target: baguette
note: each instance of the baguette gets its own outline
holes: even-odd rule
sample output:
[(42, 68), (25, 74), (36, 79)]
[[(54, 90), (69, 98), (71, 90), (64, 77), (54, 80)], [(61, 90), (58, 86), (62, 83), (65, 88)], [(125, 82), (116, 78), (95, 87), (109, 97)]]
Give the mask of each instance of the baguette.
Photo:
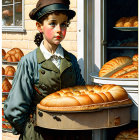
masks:
[(131, 71), (120, 76), (115, 77), (117, 78), (138, 78), (138, 70), (133, 70), (135, 71)]
[(130, 65), (124, 67), (120, 70), (116, 72), (111, 76), (109, 77), (112, 78), (117, 78), (117, 77), (132, 71), (137, 70), (138, 70), (138, 65), (132, 65), (134, 64)]
[(99, 108), (113, 106), (117, 106), (127, 104), (131, 104), (132, 102), (128, 97), (128, 95), (125, 89), (120, 86), (111, 84), (105, 84), (107, 85), (99, 86), (89, 85), (83, 86), (79, 86), (63, 89), (60, 90), (47, 96), (43, 99), (42, 98), (41, 102), (36, 106), (40, 109), (52, 111), (68, 111), (87, 110), (95, 109)]
[(105, 63), (101, 69), (100, 69), (99, 73), (99, 77), (109, 77), (116, 72), (120, 70), (124, 67), (128, 65), (132, 64), (132, 60), (131, 57), (125, 56), (120, 56), (122, 57), (117, 57)]

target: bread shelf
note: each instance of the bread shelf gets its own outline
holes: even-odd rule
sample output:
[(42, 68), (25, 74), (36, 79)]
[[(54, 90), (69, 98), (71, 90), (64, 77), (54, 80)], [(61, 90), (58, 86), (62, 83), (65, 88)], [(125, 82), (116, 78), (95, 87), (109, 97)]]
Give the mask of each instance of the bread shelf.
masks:
[(4, 61), (3, 59), (2, 64), (7, 65), (17, 65), (19, 63), (17, 62), (12, 62)]
[(138, 27), (113, 27), (113, 28), (118, 30), (121, 31), (138, 31)]
[(107, 47), (107, 49), (138, 49), (138, 47), (126, 47), (128, 46), (124, 47), (118, 46), (114, 46), (112, 47)]
[(10, 78), (11, 79), (12, 78), (13, 80), (14, 76), (2, 75), (2, 78)]
[(2, 132), (8, 132), (12, 133), (12, 130), (10, 129), (5, 128), (7, 129), (3, 128), (2, 128)]
[(99, 84), (112, 84), (121, 85), (125, 85), (129, 87), (135, 87), (136, 85), (136, 90), (139, 90), (137, 89), (138, 87), (138, 78), (114, 78), (102, 77), (98, 77), (98, 75), (94, 75), (94, 73), (92, 73), (90, 74), (91, 80), (91, 81)]

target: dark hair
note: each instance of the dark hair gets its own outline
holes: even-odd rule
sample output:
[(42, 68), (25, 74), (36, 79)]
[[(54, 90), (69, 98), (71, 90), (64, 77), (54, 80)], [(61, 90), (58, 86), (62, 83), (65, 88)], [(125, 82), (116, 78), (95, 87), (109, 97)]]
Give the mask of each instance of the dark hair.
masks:
[(43, 34), (41, 33), (37, 33), (35, 36), (35, 37), (34, 41), (37, 46), (39, 47), (43, 39)]
[[(70, 20), (68, 14), (64, 11), (53, 11), (55, 12), (48, 13), (37, 21), (38, 22), (41, 24), (43, 24), (43, 22), (49, 15), (53, 13), (57, 15), (62, 14), (66, 15), (68, 18), (68, 23), (67, 28), (69, 26), (70, 22)], [(34, 41), (37, 46), (39, 47), (43, 39), (43, 34), (41, 33), (37, 33), (35, 36), (35, 37)]]

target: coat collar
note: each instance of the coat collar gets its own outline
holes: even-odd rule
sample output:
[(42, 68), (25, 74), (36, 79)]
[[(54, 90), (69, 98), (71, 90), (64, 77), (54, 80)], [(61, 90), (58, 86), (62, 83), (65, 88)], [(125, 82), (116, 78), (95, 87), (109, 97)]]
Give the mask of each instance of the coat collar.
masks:
[[(37, 61), (39, 64), (43, 64), (41, 66), (46, 69), (53, 70), (51, 71), (59, 72), (59, 70), (51, 60), (46, 60), (40, 49), (41, 48), (37, 48)], [(63, 48), (64, 54), (64, 58), (61, 59), (60, 69), (60, 73), (61, 73), (66, 69), (72, 65), (70, 61), (71, 61), (71, 59), (67, 51)]]

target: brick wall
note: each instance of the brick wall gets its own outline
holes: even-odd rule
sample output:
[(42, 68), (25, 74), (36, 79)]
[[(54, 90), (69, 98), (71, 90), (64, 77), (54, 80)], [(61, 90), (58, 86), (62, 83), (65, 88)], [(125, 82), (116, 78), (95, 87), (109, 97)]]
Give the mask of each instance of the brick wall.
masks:
[[(31, 20), (29, 17), (29, 13), (35, 6), (38, 0), (25, 0), (25, 27), (26, 33), (18, 33), (6, 32), (2, 33), (2, 48), (4, 48), (6, 52), (10, 49), (16, 47), (22, 49), (25, 55), (26, 54), (28, 53), (37, 47), (33, 41), (34, 39), (34, 37), (37, 32), (35, 21)], [(70, 26), (68, 27), (67, 34), (65, 38), (61, 43), (64, 48), (70, 52), (77, 56), (77, 21), (77, 15), (71, 22)], [(76, 11), (77, 11), (77, 0), (70, 0), (71, 2), (70, 8)]]

